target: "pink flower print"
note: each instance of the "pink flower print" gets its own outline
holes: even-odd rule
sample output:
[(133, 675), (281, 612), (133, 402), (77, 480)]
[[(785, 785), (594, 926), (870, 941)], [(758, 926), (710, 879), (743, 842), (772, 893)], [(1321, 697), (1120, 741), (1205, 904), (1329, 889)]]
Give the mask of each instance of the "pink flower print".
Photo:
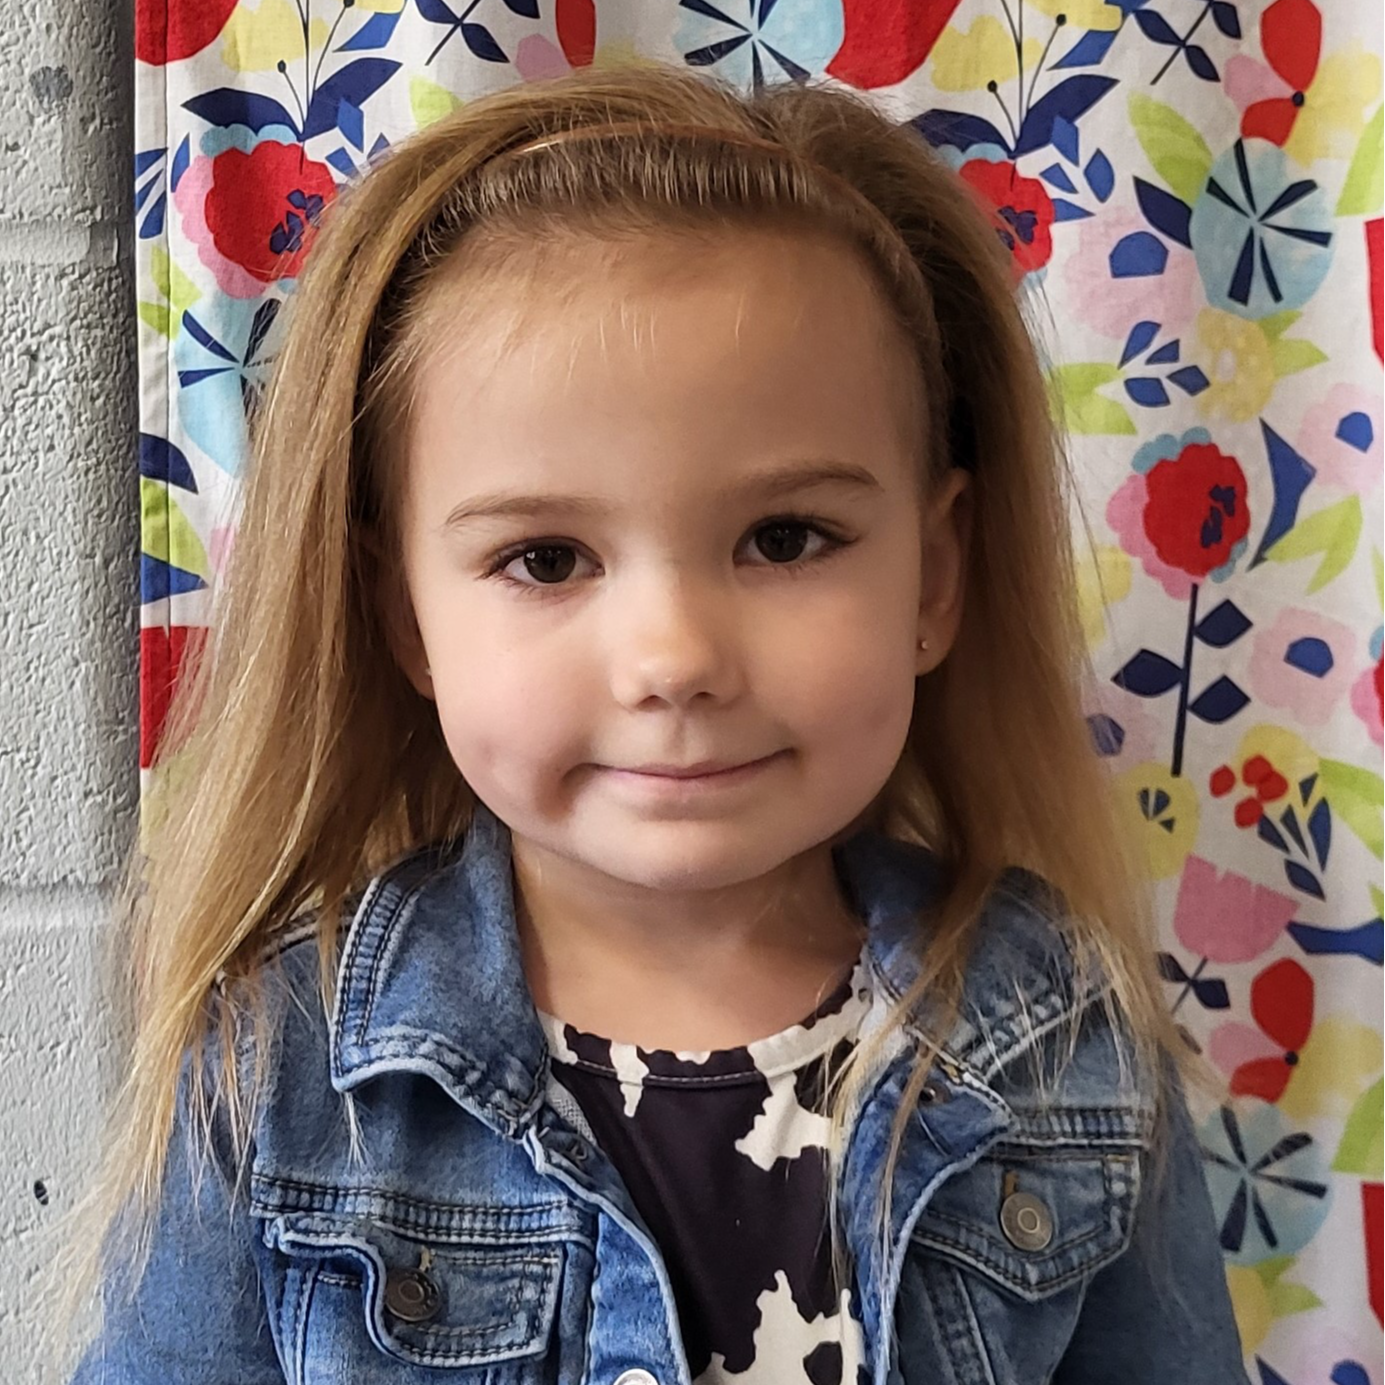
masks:
[(1385, 406), (1379, 389), (1371, 390), (1343, 382), (1331, 388), (1321, 400), (1306, 412), (1296, 441), (1296, 450), (1315, 467), (1315, 482), (1365, 497), (1372, 495), (1381, 486), (1383, 457), (1381, 421)]
[(1225, 581), (1249, 543), (1248, 483), (1237, 459), (1219, 451), (1204, 428), (1190, 430), (1178, 438), (1166, 433), (1143, 444), (1133, 459), (1134, 471), (1109, 499), (1105, 516), (1124, 548), (1176, 600), (1188, 600), (1201, 580)]
[(1351, 651), (1356, 647), (1357, 634), (1344, 624), (1305, 609), (1282, 609), (1271, 625), (1258, 628), (1254, 635), (1249, 677), (1252, 690), (1259, 703), (1287, 710), (1301, 722), (1314, 726), (1323, 725), (1348, 691), (1352, 675)]
[(214, 185), (213, 158), (200, 155), (192, 159), (179, 181), (172, 198), (182, 218), (183, 232), (196, 248), (199, 259), (211, 269), (221, 291), (234, 298), (256, 298), (265, 292), (265, 282), (247, 271), (228, 257), (218, 252), (206, 220), (205, 205)]
[(1352, 683), (1350, 699), (1352, 710), (1365, 726), (1368, 734), (1378, 747), (1382, 744), (1382, 720), (1385, 715), (1385, 688), (1383, 684), (1382, 645), (1382, 631), (1378, 628), (1372, 641), (1373, 664), (1367, 667)]
[(1197, 955), (1215, 963), (1239, 963), (1252, 960), (1267, 950), (1294, 918), (1298, 901), (1231, 871), (1221, 872), (1210, 862), (1194, 855), (1188, 858), (1181, 877), (1174, 918), (1174, 933), (1183, 945)]
[(1124, 341), (1136, 321), (1151, 320), (1161, 323), (1165, 337), (1180, 337), (1189, 329), (1201, 295), (1195, 259), (1187, 248), (1158, 239), (1141, 216), (1117, 210), (1103, 210), (1101, 215), (1079, 222), (1076, 234), (1061, 238), (1073, 246), (1057, 273), (1063, 298), (1080, 321), (1111, 340)]

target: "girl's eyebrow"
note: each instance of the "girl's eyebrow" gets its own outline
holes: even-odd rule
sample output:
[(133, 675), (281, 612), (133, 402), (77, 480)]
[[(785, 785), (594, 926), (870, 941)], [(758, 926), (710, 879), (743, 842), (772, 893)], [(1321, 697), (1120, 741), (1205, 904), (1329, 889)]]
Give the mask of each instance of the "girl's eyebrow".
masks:
[[(816, 487), (835, 486), (861, 490), (881, 491), (884, 487), (869, 469), (852, 464), (851, 463), (790, 464), (761, 472), (718, 494), (715, 498), (721, 504), (749, 498), (767, 498)], [(464, 500), (450, 511), (440, 527), (444, 531), (459, 529), (469, 520), (560, 512), (593, 518), (606, 514), (611, 507), (596, 497), (577, 495), (527, 495), (514, 492), (497, 492)]]

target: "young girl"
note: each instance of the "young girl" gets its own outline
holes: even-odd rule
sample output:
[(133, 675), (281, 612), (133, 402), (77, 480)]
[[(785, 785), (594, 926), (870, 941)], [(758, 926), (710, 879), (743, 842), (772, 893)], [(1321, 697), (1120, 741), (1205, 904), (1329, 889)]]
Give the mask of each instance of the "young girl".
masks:
[(329, 211), (307, 263), (257, 437), (222, 608), (170, 723), (159, 825), (125, 892), (136, 1042), (103, 1174), (83, 1215), (105, 1314), (72, 1379), (95, 1383), (688, 1385), (732, 1381), (951, 1385), (1222, 1384), (1245, 1379), (1183, 1080), (1190, 1060), (1160, 1000), (1137, 873), (1082, 717), (1067, 497), (1040, 376), (995, 227), (916, 135), (835, 88), (785, 85), (744, 99), (704, 77), (649, 67), (575, 76), (486, 96), (397, 148)]

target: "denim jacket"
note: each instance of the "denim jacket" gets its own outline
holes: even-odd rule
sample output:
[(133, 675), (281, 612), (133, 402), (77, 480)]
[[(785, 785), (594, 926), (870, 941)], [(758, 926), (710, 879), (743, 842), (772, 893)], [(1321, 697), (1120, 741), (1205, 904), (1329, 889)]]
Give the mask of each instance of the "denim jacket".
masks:
[[(76, 1368), (77, 1385), (691, 1385), (666, 1264), (613, 1167), (593, 1141), (577, 1105), (550, 1099), (548, 1048), (522, 971), (514, 921), (509, 830), (480, 804), (464, 842), (449, 853), (425, 847), (381, 872), (358, 899), (343, 950), (334, 1015), (322, 1016), (312, 923), (286, 931), (273, 953), (275, 1016), (269, 1084), (253, 1120), (250, 1156), (237, 1170), (223, 1120), (213, 1129), (216, 1158), (196, 1179), (188, 1140), (188, 1058), (148, 1266), (129, 1305), (111, 1304), (102, 1333)], [(1151, 1080), (1119, 1081), (1120, 1039), (1106, 1021), (1098, 984), (1079, 994), (1042, 880), (1012, 868), (986, 902), (961, 1014), (909, 1123), (894, 1174), (888, 1240), (874, 1232), (882, 1162), (911, 1063), (904, 1033), (880, 1064), (853, 1118), (839, 1187), (872, 1385), (1245, 1385), (1244, 1367), (1196, 1137), (1181, 1090), (1173, 1103), (1166, 1167), (1157, 1181), (1150, 1170)], [(939, 886), (936, 858), (921, 848), (865, 831), (832, 848), (838, 878), (867, 927), (866, 956), (879, 995), (897, 998), (917, 972), (916, 912)], [(1075, 1054), (1040, 1101), (1033, 1074), (1074, 1009), (1084, 1017)], [(249, 1079), (249, 1041), (237, 1053)]]

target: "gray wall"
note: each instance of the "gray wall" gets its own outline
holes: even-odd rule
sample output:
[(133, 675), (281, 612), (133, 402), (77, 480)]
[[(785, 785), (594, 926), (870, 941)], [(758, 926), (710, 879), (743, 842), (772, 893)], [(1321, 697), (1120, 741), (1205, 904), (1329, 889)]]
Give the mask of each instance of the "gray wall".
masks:
[(95, 1153), (96, 1115), (113, 1076), (111, 1037), (104, 1023), (94, 960), (113, 878), (135, 831), (138, 799), (138, 564), (137, 393), (129, 193), (132, 146), (132, 26), (128, 1), (61, 5), (0, 0), (0, 535), (0, 1046), (0, 1378), (8, 1385), (38, 1381), (51, 1315), (34, 1288), (36, 1271), (47, 1261), (55, 1217), (68, 1206)]

